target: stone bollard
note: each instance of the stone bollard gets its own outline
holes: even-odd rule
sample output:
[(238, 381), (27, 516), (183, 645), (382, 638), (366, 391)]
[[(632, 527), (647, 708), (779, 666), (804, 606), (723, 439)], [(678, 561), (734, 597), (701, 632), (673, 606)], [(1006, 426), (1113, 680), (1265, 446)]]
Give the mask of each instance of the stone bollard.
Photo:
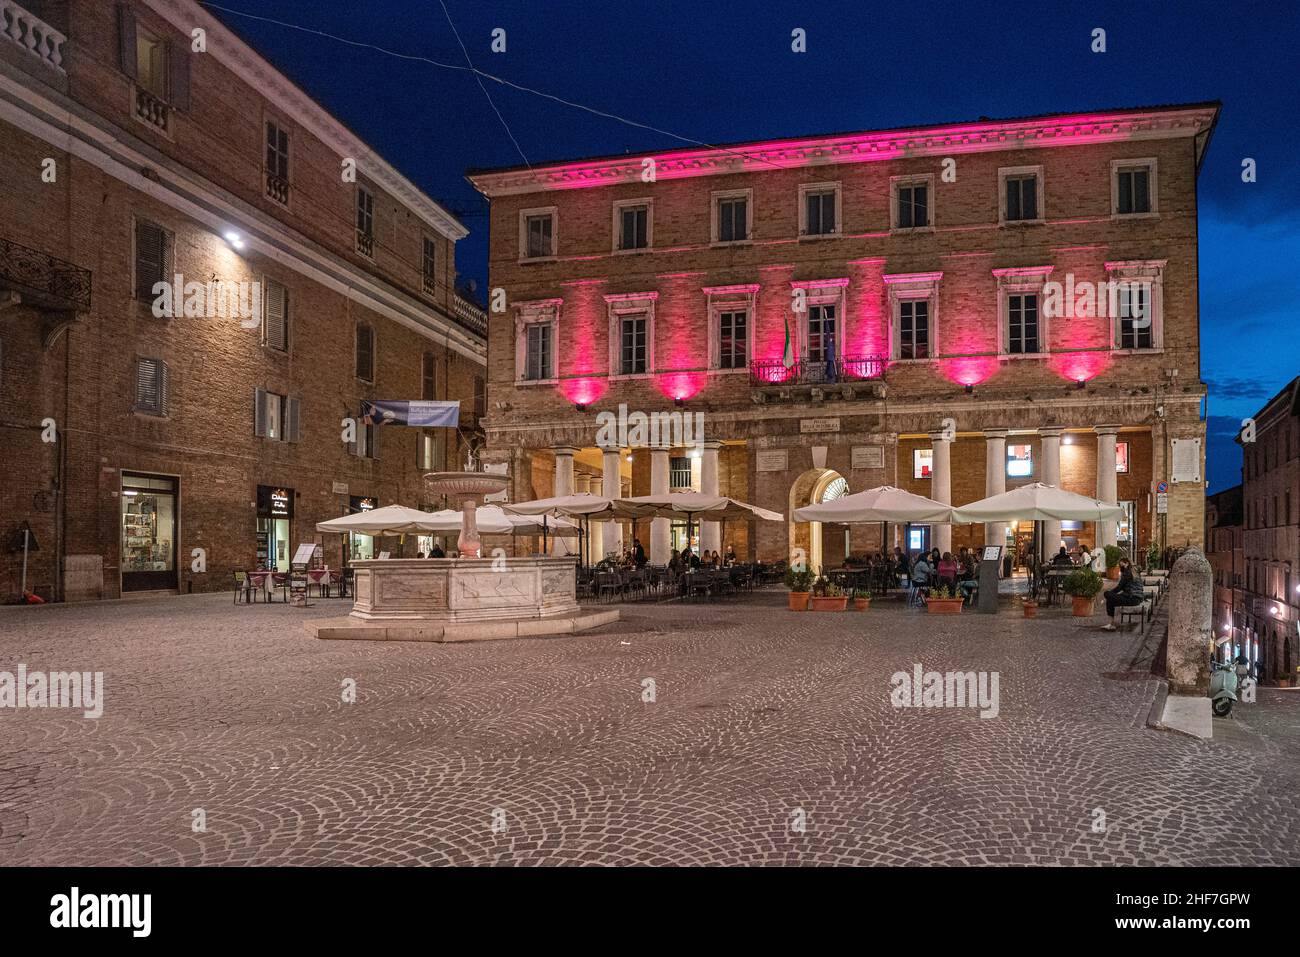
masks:
[(1212, 636), (1213, 573), (1209, 562), (1198, 548), (1190, 547), (1175, 563), (1169, 575), (1169, 607), (1166, 670), (1171, 694), (1207, 697), (1209, 689), (1209, 658)]

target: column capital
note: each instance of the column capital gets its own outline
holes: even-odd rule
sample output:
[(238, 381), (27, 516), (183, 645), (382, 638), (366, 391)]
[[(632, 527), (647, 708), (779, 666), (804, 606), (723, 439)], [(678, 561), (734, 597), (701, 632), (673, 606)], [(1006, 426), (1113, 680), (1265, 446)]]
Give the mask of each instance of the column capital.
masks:
[(621, 454), (622, 449), (618, 446), (610, 446), (600, 445), (598, 447), (601, 452), (606, 455), (611, 454)]
[(933, 431), (928, 433), (930, 439), (933, 443), (948, 442), (952, 442), (956, 436), (950, 439), (946, 430), (941, 430), (939, 431)]
[(562, 456), (566, 456), (571, 457), (575, 455), (580, 451), (579, 448), (562, 446), (553, 448), (553, 452), (557, 457)]
[(1113, 435), (1117, 434), (1121, 427), (1120, 425), (1096, 425), (1093, 430), (1097, 435)]
[(1008, 435), (1008, 429), (986, 429), (982, 431), (986, 439), (1006, 439)]
[(671, 450), (671, 446), (662, 444), (646, 447), (652, 456), (668, 456)]
[(705, 450), (716, 451), (722, 448), (724, 443), (719, 440), (706, 440), (701, 443), (702, 448)]
[(1040, 437), (1045, 438), (1052, 438), (1059, 439), (1065, 430), (1064, 428), (1054, 427), (1048, 428), (1041, 428), (1037, 430)]

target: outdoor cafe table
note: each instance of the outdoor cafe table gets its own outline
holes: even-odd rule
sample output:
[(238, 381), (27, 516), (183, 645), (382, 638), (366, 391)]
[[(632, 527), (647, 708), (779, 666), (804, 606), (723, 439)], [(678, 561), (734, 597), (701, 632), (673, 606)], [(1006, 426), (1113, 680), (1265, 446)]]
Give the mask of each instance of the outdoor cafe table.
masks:
[(268, 570), (259, 570), (247, 572), (252, 588), (262, 592), (270, 602), (272, 589), (284, 585), (288, 580), (288, 573), (273, 572)]
[(1049, 604), (1054, 604), (1063, 579), (1083, 567), (1071, 565), (1056, 565), (1048, 567), (1044, 573), (1044, 577), (1048, 590), (1047, 600)]
[(332, 570), (327, 567), (319, 569), (308, 569), (306, 573), (309, 583), (318, 586), (321, 590), (322, 595), (326, 595), (333, 582)]

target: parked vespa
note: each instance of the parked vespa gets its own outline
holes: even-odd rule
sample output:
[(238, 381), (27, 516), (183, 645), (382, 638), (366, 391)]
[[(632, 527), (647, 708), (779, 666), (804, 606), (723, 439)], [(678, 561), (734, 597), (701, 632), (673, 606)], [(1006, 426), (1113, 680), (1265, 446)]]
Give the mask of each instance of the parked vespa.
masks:
[(1209, 694), (1212, 700), (1212, 711), (1216, 717), (1225, 717), (1230, 714), (1234, 702), (1238, 700), (1237, 690), (1238, 686), (1238, 669), (1235, 663), (1222, 663), (1211, 659), (1211, 673)]

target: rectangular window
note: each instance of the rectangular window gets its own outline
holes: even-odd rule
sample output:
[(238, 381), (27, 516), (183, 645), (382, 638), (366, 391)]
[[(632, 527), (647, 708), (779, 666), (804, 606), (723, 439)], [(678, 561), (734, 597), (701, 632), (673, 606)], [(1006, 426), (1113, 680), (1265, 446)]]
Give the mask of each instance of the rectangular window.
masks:
[(433, 294), (436, 289), (436, 241), (426, 235), (423, 239), (422, 258), (422, 277), (423, 289), (426, 294)]
[(728, 197), (717, 200), (718, 242), (736, 242), (748, 239), (748, 201), (746, 197)]
[(744, 369), (747, 364), (747, 310), (719, 312), (719, 367), (725, 369)]
[(356, 456), (363, 458), (378, 459), (377, 453), (378, 427), (372, 424), (363, 424), (358, 416), (357, 437), (354, 447)]
[(255, 391), (255, 436), (278, 441), (298, 442), (300, 436), (300, 421), (299, 400), (261, 389)]
[(480, 376), (476, 376), (473, 381), (474, 390), (473, 401), (473, 426), (477, 427), (480, 419), (486, 415), (486, 386), (485, 379)]
[(1005, 178), (1006, 204), (1006, 221), (1016, 221), (1035, 220), (1039, 218), (1037, 198), (1037, 176), (1033, 175), (1018, 175)]
[(1119, 168), (1116, 174), (1116, 213), (1123, 215), (1150, 213), (1152, 211), (1150, 191), (1150, 167)]
[(152, 358), (139, 358), (137, 364), (135, 410), (151, 415), (168, 416), (168, 367), (163, 360)]
[(287, 203), (289, 194), (289, 139), (287, 131), (271, 120), (266, 122), (266, 187), (268, 196), (280, 203)]
[(670, 460), (670, 490), (677, 489), (688, 489), (692, 487), (692, 474), (691, 459), (686, 456), (672, 456)]
[(811, 363), (825, 363), (836, 359), (835, 337), (836, 333), (836, 306), (831, 304), (809, 306), (808, 311), (808, 358)]
[(621, 316), (620, 323), (620, 375), (643, 374), (647, 372), (647, 339), (648, 317), (644, 314)]
[(289, 320), (288, 292), (285, 286), (275, 281), (267, 279), (263, 283), (263, 341), (266, 346), (279, 351), (287, 351), (289, 334), (288, 330)]
[(356, 197), (357, 204), (356, 213), (356, 250), (366, 256), (373, 256), (374, 234), (374, 198), (372, 193), (364, 187), (358, 186)]
[(831, 235), (836, 233), (838, 228), (836, 217), (836, 190), (825, 190), (805, 193), (805, 207), (806, 227), (805, 231), (807, 235)]
[(424, 471), (435, 471), (440, 470), (436, 437), (428, 432), (419, 432), (417, 440), (417, 467)]
[(1119, 314), (1117, 323), (1118, 337), (1118, 347), (1122, 349), (1148, 349), (1153, 347), (1153, 320), (1150, 285), (1144, 283), (1124, 281), (1119, 288), (1118, 303)]
[(374, 330), (371, 326), (364, 324), (357, 324), (355, 338), (355, 373), (356, 377), (368, 382), (374, 382)]
[(1030, 445), (1008, 445), (1006, 451), (1007, 458), (1006, 465), (1006, 476), (1011, 477), (1028, 477), (1033, 474), (1032, 449)]
[(897, 228), (902, 229), (929, 227), (928, 203), (928, 185), (920, 183), (898, 185), (897, 191), (898, 215)]
[(526, 258), (542, 258), (554, 256), (554, 220), (551, 214), (530, 215), (526, 219)]
[(930, 357), (929, 301), (924, 299), (918, 300), (903, 300), (899, 302), (899, 359), (924, 359)]
[(135, 49), (136, 55), (136, 84), (138, 88), (145, 91), (160, 100), (167, 101), (169, 96), (169, 50), (166, 42), (142, 26), (137, 24)]
[(1038, 294), (1012, 294), (1007, 297), (1008, 309), (1008, 354), (1035, 354), (1040, 352), (1039, 324), (1038, 319)]
[(1129, 471), (1129, 443), (1125, 442), (1116, 442), (1116, 473), (1127, 474)]
[[(172, 241), (170, 236), (161, 226), (142, 220), (137, 220), (135, 226), (135, 295), (137, 300), (151, 302), (156, 298), (154, 287), (157, 282), (172, 282), (171, 268)], [(174, 290), (177, 296), (181, 296), (182, 290)]]
[(436, 400), (436, 359), (432, 353), (424, 353), (422, 357), (422, 365), (421, 376), (422, 380), (421, 391), (421, 399), (426, 400)]
[(620, 206), (619, 215), (619, 242), (618, 249), (623, 250), (644, 249), (649, 247), (649, 206)]
[(544, 380), (553, 378), (553, 357), (552, 326), (548, 323), (535, 323), (527, 326), (527, 344), (525, 380)]
[(913, 478), (918, 479), (931, 479), (933, 463), (933, 449), (915, 449), (913, 453)]

